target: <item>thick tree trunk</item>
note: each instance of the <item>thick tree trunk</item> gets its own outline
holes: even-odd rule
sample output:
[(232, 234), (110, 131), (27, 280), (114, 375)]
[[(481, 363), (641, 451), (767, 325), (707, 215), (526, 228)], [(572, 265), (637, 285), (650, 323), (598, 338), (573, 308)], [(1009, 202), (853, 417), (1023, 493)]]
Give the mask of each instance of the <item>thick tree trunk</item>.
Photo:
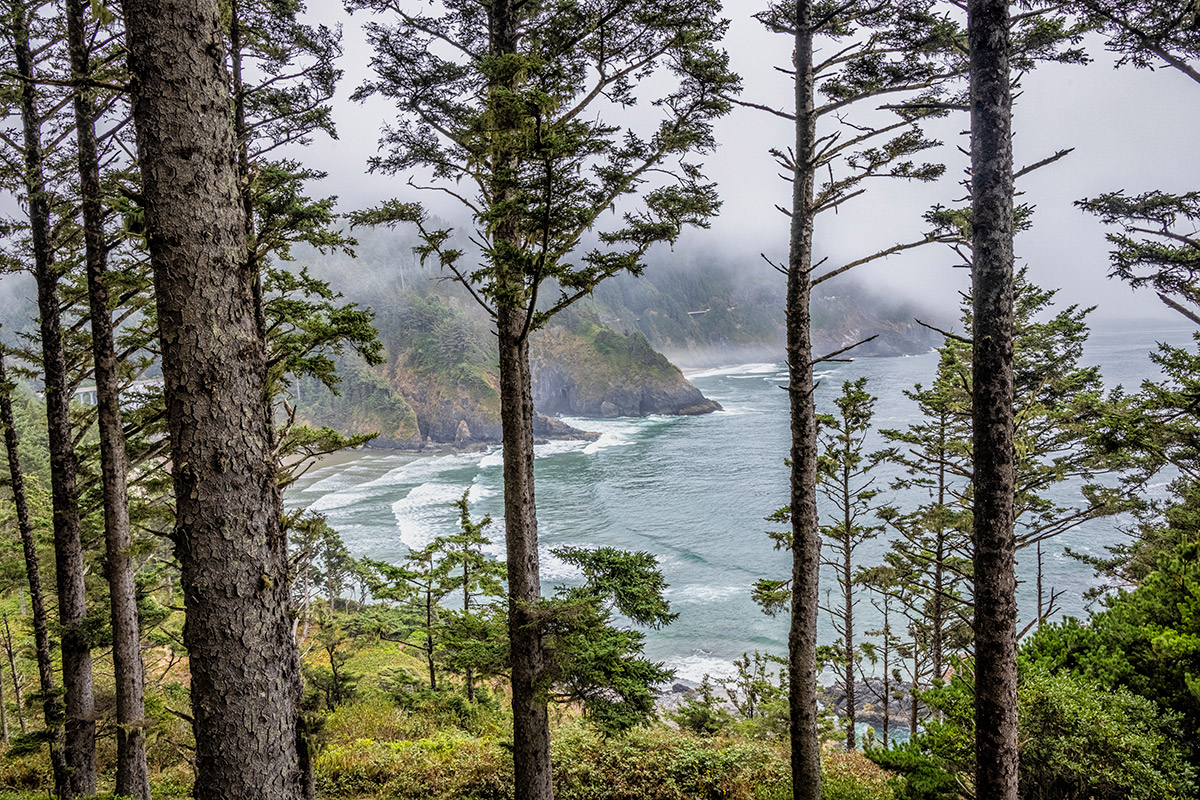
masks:
[(796, 144), (787, 288), (786, 328), (789, 381), (791, 446), (790, 505), (793, 541), (792, 598), (788, 646), (789, 704), (793, 800), (822, 800), (822, 791), (816, 693), (816, 658), (819, 591), (820, 547), (816, 498), (818, 449), (813, 379), (810, 300), (812, 256), (814, 175), (811, 161), (814, 155), (816, 119), (814, 114), (812, 0), (800, 0), (796, 6), (795, 68)]
[(1008, 20), (1008, 0), (971, 0), (968, 4), (971, 82), (974, 337), (972, 373), (973, 377), (975, 648), (976, 797), (980, 800), (1016, 800), (1018, 787), (1015, 562), (1014, 511), (1013, 312), (1013, 185)]
[(69, 379), (60, 320), (59, 277), (51, 235), (49, 199), (45, 184), (36, 88), (28, 36), (29, 20), (23, 16), (15, 22), (14, 55), (21, 82), (21, 102), (25, 151), (25, 176), (40, 321), (50, 457), (54, 539), (66, 715), (65, 743), (66, 783), (59, 797), (67, 799), (96, 793), (95, 746), (95, 709), (90, 651), (84, 624), (87, 610), (83, 552), (78, 504), (77, 468), (69, 409)]
[(521, 307), (501, 307), (498, 312), (499, 350), (505, 508), (505, 523), (509, 592), (509, 620), (514, 727), (514, 760), (516, 796), (522, 800), (552, 800), (553, 794), (547, 700), (537, 689), (544, 662), (542, 639), (532, 611), (541, 598), (534, 489), (533, 410), (527, 339), (522, 334), (527, 313)]
[(63, 745), (62, 710), (57, 698), (47, 616), (41, 582), (40, 566), (25, 489), (19, 454), (19, 439), (15, 426), (10, 390), (3, 353), (0, 353), (0, 422), (3, 426), (8, 459), (10, 481), (30, 592), (30, 598), (44, 722), (50, 737), (50, 751), (57, 796), (62, 799), (68, 791), (67, 766)]
[(265, 351), (256, 327), (252, 276), (246, 268), (245, 219), (237, 177), (236, 156), (218, 2), (214, 0), (123, 0), (134, 86), (133, 105), (145, 191), (148, 238), (155, 280), (177, 507), (175, 546), (181, 568), (187, 617), (184, 635), (190, 658), (196, 751), (196, 800), (293, 800), (304, 793), (297, 727), (298, 653), (288, 610), (287, 552), (264, 407)]
[[(94, 366), (97, 398), (106, 546), (106, 573), (110, 594), (117, 727), (116, 794), (138, 800), (150, 798), (144, 727), (144, 678), (133, 562), (129, 553), (132, 542), (128, 506), (126, 445), (120, 410), (120, 382), (107, 284), (107, 259), (94, 108), (89, 94), (81, 87), (75, 87), (74, 100)], [(91, 74), (82, 0), (66, 0), (67, 24), (72, 73), (79, 81)]]

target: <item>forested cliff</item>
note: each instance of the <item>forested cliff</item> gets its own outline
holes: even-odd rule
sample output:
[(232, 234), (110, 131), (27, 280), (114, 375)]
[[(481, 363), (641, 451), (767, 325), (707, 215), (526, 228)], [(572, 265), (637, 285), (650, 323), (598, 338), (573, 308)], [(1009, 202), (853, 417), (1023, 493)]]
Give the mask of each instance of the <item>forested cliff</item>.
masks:
[[(704, 414), (721, 408), (693, 387), (675, 364), (696, 367), (753, 360), (780, 361), (783, 357), (782, 282), (770, 272), (754, 266), (732, 266), (714, 257), (672, 253), (639, 276), (618, 276), (531, 337), (532, 389), (537, 418), (535, 434), (543, 439), (583, 434), (554, 416), (595, 417)], [(414, 258), (412, 236), (391, 231), (358, 233), (357, 259), (309, 252), (300, 260), (313, 275), (332, 281), (350, 269), (358, 276), (353, 285), (337, 279), (348, 300), (373, 311), (384, 353), (384, 364), (372, 367), (351, 356), (340, 360), (337, 396), (311, 378), (294, 386), (299, 420), (353, 434), (377, 433), (373, 446), (411, 448), (452, 444), (462, 447), (500, 441), (498, 373), (494, 339), (484, 314), (466, 292)], [(887, 302), (850, 283), (824, 299), (817, 321), (817, 337), (831, 350), (879, 333), (860, 353), (867, 356), (924, 353), (936, 344), (937, 335), (913, 321), (920, 314), (910, 306)]]

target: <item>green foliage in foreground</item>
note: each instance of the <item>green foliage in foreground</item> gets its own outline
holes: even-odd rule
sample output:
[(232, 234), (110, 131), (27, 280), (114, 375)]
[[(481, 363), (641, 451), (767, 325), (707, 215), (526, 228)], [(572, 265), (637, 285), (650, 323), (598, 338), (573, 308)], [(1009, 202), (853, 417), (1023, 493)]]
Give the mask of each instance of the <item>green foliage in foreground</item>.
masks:
[(1132, 592), (1122, 592), (1105, 599), (1106, 609), (1085, 624), (1073, 619), (1042, 629), (1023, 650), (1022, 659), (1048, 670), (1079, 673), (1105, 686), (1118, 686), (1180, 714), (1183, 742), (1190, 744), (1193, 767), (1199, 761), (1195, 738), (1200, 730), (1200, 544), (1194, 541), (1181, 543), (1174, 551), (1158, 556), (1158, 566)]
[[(1022, 672), (1019, 690), (1020, 783), (1022, 800), (1161, 800), (1197, 797), (1196, 772), (1187, 760), (1176, 715), (1162, 712), (1154, 703), (1123, 689), (1110, 689), (1073, 673), (1051, 674), (1042, 669), (1028, 667)], [(945, 687), (928, 692), (925, 698), (943, 717), (927, 721), (925, 728), (910, 744), (888, 750), (877, 749), (867, 753), (877, 764), (901, 773), (905, 780), (895, 782), (899, 800), (954, 800), (962, 796), (961, 787), (970, 787), (974, 768), (973, 695), (968, 681), (959, 676)]]
[[(498, 708), (466, 704), (454, 692), (425, 693), (412, 708), (366, 701), (343, 706), (328, 717), (327, 730), (330, 742), (315, 760), (321, 796), (332, 798), (356, 798), (368, 795), (379, 800), (504, 800), (511, 796), (512, 770), (509, 720)], [(553, 743), (556, 797), (562, 800), (683, 800), (687, 798), (721, 798), (725, 800), (770, 800), (792, 796), (786, 752), (778, 745), (742, 738), (697, 736), (661, 724), (616, 736), (605, 736), (572, 715), (557, 723)], [(827, 800), (891, 800), (894, 795), (887, 782), (889, 776), (857, 754), (834, 754), (826, 759)]]

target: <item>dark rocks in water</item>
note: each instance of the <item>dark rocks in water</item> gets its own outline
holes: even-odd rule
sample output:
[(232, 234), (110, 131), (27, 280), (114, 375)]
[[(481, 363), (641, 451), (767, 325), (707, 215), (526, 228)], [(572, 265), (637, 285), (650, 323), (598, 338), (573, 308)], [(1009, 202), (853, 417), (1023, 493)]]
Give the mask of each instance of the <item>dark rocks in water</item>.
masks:
[[(855, 690), (856, 705), (855, 712), (856, 721), (876, 725), (882, 725), (884, 720), (883, 680), (876, 678), (870, 678), (856, 683)], [(911, 716), (913, 699), (910, 683), (891, 681), (892, 696), (887, 704), (892, 728), (907, 726)], [(839, 717), (845, 716), (847, 701), (845, 690), (838, 686), (822, 687), (818, 694), (819, 701), (824, 705), (832, 708)]]
[(551, 439), (570, 440), (581, 440), (594, 441), (601, 437), (599, 433), (580, 430), (571, 426), (559, 419), (540, 413), (535, 413), (533, 431), (536, 441), (543, 441)]

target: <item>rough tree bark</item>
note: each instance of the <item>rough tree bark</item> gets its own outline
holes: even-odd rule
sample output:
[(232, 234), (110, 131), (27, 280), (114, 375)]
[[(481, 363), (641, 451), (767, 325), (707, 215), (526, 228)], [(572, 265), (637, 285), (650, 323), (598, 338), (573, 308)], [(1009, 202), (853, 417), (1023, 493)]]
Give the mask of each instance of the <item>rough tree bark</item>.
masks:
[(973, 518), (975, 601), (975, 661), (976, 797), (980, 800), (1016, 800), (1018, 787), (1017, 702), (1014, 500), (1015, 470), (1014, 458), (1013, 363), (1014, 316), (1013, 301), (1013, 176), (1008, 21), (1008, 0), (971, 0), (968, 4), (971, 90), (974, 335), (972, 372), (973, 390), (974, 490)]
[(87, 610), (84, 560), (78, 503), (77, 468), (69, 409), (69, 380), (60, 318), (59, 277), (51, 231), (49, 198), (45, 182), (36, 86), (29, 37), (29, 19), (21, 9), (14, 23), (13, 49), (21, 87), (26, 191), (38, 297), (50, 458), (54, 540), (66, 716), (65, 739), (66, 779), (59, 796), (64, 800), (96, 793), (95, 743), (95, 708), (90, 649), (84, 625)]
[[(519, 250), (517, 225), (507, 216), (497, 224), (493, 237), (500, 277), (496, 304), (502, 433), (506, 549), (508, 576), (509, 622), (514, 743), (513, 753), (516, 796), (522, 800), (553, 800), (548, 706), (539, 685), (544, 666), (543, 645), (534, 609), (541, 598), (534, 478), (533, 413), (528, 333), (529, 312), (521, 264), (505, 263)], [(491, 202), (497, 206), (509, 202), (515, 192), (510, 167), (514, 162), (507, 129), (516, 126), (504, 97), (515, 89), (518, 76), (509, 70), (495, 77), (492, 89), (493, 122), (498, 130), (492, 155)], [(493, 57), (511, 56), (518, 52), (517, 0), (497, 0), (490, 7), (490, 52)]]
[(49, 744), (57, 797), (64, 797), (67, 791), (67, 766), (63, 747), (62, 710), (57, 698), (47, 616), (41, 582), (40, 565), (28, 506), (19, 454), (19, 439), (12, 409), (10, 390), (3, 353), (0, 353), (0, 422), (3, 426), (8, 459), (10, 481), (29, 585), (34, 634), (44, 721), (51, 736)]
[(816, 655), (819, 596), (820, 540), (816, 499), (818, 448), (814, 391), (810, 304), (814, 215), (814, 173), (810, 165), (814, 155), (816, 133), (813, 62), (813, 8), (811, 0), (801, 0), (796, 4), (794, 64), (795, 68), (796, 142), (786, 300), (786, 329), (789, 381), (791, 448), (790, 503), (793, 544), (791, 618), (788, 639), (788, 658), (791, 761), (794, 800), (819, 800), (823, 797), (817, 715)]
[(509, 623), (514, 724), (514, 765), (517, 796), (523, 800), (553, 800), (547, 701), (537, 689), (544, 664), (543, 644), (533, 610), (541, 597), (534, 488), (533, 409), (527, 336), (525, 330), (526, 309), (502, 304), (497, 310), (502, 431), (506, 539), (509, 592)]
[(296, 717), (299, 658), (288, 609), (286, 542), (277, 511), (278, 496), (264, 404), (266, 354), (256, 326), (252, 275), (246, 266), (245, 215), (237, 179), (237, 160), (218, 0), (124, 0), (139, 156), (143, 176), (147, 226), (160, 327), (177, 511), (175, 546), (182, 573), (187, 619), (184, 635), (190, 658), (196, 751), (196, 800), (293, 800), (304, 795)]
[[(132, 542), (128, 506), (126, 443), (120, 411), (120, 382), (106, 276), (108, 269), (95, 122), (96, 113), (90, 92), (79, 83), (73, 91), (92, 343), (98, 414), (106, 551), (106, 576), (109, 586), (113, 644), (117, 743), (116, 794), (138, 800), (148, 800), (150, 792), (145, 746), (144, 669), (142, 659), (134, 570), (130, 550)], [(79, 82), (91, 74), (83, 0), (66, 0), (69, 53), (73, 77)]]

